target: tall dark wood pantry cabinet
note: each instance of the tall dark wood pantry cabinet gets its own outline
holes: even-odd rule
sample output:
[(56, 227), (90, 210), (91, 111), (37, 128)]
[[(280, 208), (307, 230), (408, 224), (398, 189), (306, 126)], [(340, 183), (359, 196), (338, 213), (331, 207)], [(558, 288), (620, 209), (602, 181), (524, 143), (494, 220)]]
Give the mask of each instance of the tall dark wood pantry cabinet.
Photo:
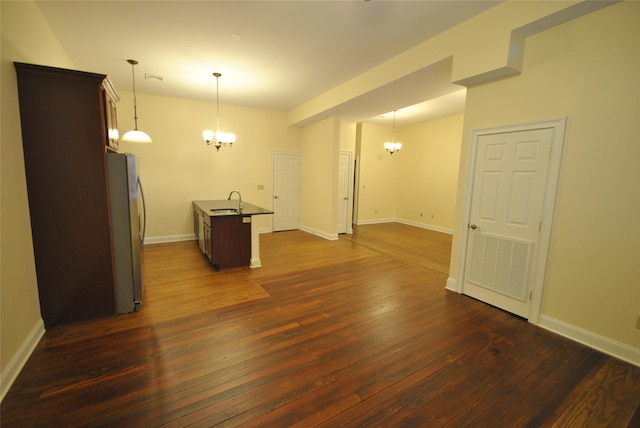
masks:
[(25, 165), (33, 244), (42, 317), (47, 328), (115, 315), (116, 303), (106, 166), (105, 148), (108, 144), (107, 101), (103, 83), (105, 75), (19, 63), (14, 63), (17, 74)]

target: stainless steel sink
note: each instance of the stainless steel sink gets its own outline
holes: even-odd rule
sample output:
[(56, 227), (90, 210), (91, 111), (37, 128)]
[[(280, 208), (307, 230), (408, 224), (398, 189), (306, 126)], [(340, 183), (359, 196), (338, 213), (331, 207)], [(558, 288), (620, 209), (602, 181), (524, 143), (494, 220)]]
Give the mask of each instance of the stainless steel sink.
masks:
[(238, 214), (239, 210), (238, 209), (228, 208), (222, 208), (218, 209), (211, 209), (211, 215), (231, 215)]

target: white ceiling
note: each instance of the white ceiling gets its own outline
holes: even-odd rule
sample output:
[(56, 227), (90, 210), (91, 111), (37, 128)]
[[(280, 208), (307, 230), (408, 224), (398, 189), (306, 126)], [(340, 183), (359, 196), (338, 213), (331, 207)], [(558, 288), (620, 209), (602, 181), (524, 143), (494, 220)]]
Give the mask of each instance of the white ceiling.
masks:
[[(125, 59), (136, 59), (136, 92), (215, 102), (215, 79), (212, 72), (220, 72), (220, 103), (288, 111), (298, 106), (433, 36), (496, 5), (499, 1), (479, 0), (343, 1), (88, 1), (37, 1), (38, 6), (78, 69), (109, 75), (117, 89), (131, 91), (131, 67)], [(379, 116), (392, 110), (418, 104), (416, 108), (398, 111), (397, 125), (401, 126), (463, 111), (464, 89), (447, 81), (451, 63), (446, 61), (326, 112), (358, 120), (380, 121)]]

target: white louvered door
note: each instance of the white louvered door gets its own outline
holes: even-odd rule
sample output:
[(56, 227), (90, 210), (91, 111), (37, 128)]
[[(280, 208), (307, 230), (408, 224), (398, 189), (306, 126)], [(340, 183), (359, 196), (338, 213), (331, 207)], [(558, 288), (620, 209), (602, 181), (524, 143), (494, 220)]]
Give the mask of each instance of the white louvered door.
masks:
[(467, 239), (466, 270), (463, 293), (528, 319), (530, 311), (530, 294), (535, 253), (539, 240), (539, 229), (544, 207), (550, 148), (553, 136), (553, 128), (538, 129), (482, 135), (478, 137), (475, 154), (475, 165)]

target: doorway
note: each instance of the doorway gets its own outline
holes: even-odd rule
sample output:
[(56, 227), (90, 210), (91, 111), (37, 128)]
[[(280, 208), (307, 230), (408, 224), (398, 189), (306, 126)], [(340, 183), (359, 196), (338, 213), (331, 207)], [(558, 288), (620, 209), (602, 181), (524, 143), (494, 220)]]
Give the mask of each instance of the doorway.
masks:
[(289, 230), (294, 230), (299, 228), (299, 204), (300, 172), (300, 153), (292, 153), (274, 152), (272, 156), (273, 206), (274, 213), (272, 226), (274, 232)]
[(351, 152), (347, 152), (341, 151), (339, 155), (339, 167), (338, 171), (339, 175), (338, 184), (338, 220), (337, 233), (342, 234), (353, 233), (352, 222), (352, 215), (353, 205), (351, 202), (353, 197), (351, 192), (353, 180), (353, 175), (351, 170), (352, 160), (352, 156)]

